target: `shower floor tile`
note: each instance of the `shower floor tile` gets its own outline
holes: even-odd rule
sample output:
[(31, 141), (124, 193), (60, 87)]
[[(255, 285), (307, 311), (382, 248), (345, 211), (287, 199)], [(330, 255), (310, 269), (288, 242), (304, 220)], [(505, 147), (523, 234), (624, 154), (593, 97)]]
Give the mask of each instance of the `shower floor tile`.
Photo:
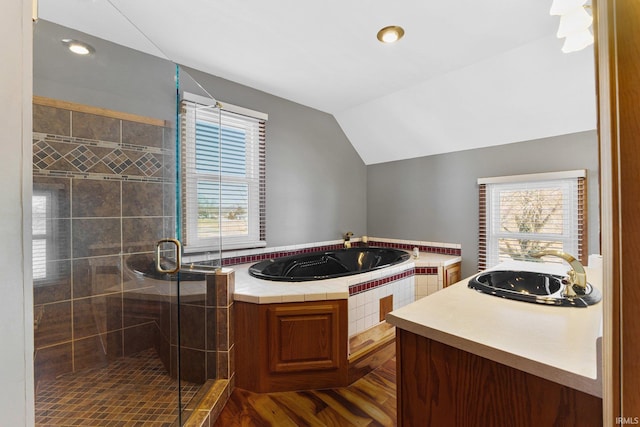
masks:
[[(176, 381), (170, 378), (154, 350), (146, 350), (135, 355), (118, 360), (104, 368), (87, 370), (67, 375), (51, 380), (39, 382), (35, 398), (36, 426), (171, 426), (177, 419), (177, 394), (178, 386)], [(182, 394), (183, 406), (195, 396), (201, 385), (182, 381)]]

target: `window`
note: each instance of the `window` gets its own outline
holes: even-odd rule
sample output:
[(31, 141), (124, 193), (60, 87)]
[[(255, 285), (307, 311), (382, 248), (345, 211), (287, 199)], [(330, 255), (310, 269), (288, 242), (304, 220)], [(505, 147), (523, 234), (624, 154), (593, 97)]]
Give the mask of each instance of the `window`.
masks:
[(482, 270), (509, 259), (522, 260), (533, 260), (529, 253), (544, 250), (559, 250), (573, 255), (584, 261), (586, 257), (586, 194), (585, 184), (586, 170), (479, 179), (480, 209), (479, 252), (478, 269)]
[(185, 99), (182, 103), (182, 123), (183, 145), (182, 149), (183, 183), (182, 193), (184, 218), (183, 224), (185, 231), (182, 236), (186, 251), (192, 252), (216, 249), (232, 249), (265, 246), (265, 123), (267, 116), (261, 113), (225, 104), (222, 109), (209, 106), (195, 95), (185, 94)]
[(32, 235), (33, 279), (37, 281), (42, 280), (47, 278), (47, 251), (50, 250), (50, 243), (52, 232), (48, 219), (51, 215), (51, 198), (49, 192), (34, 192), (32, 199)]
[(58, 200), (65, 187), (52, 184), (45, 184), (39, 183), (37, 189), (34, 189), (32, 196), (32, 257), (34, 286), (44, 286), (68, 276), (67, 265), (59, 260), (68, 257), (68, 230), (65, 225), (68, 222), (55, 218), (59, 217), (58, 206)]

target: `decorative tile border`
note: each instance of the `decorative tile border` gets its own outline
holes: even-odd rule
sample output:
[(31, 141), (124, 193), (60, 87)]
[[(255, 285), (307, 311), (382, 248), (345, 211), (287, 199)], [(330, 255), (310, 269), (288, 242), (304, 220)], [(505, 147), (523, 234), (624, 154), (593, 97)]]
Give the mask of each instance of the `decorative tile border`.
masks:
[(383, 286), (391, 282), (415, 275), (415, 268), (412, 267), (399, 273), (394, 274), (389, 276), (352, 285), (349, 286), (349, 295), (350, 297), (354, 295), (374, 289), (380, 286)]
[(38, 177), (65, 178), (71, 178), (93, 180), (129, 181), (132, 182), (161, 183), (167, 182), (163, 178), (149, 177), (140, 177), (124, 175), (108, 175), (89, 173), (82, 173), (58, 171), (34, 171), (33, 176)]
[(343, 248), (343, 244), (335, 244), (331, 245), (316, 246), (300, 249), (283, 251), (267, 252), (258, 254), (232, 257), (222, 259), (222, 266), (229, 266), (241, 264), (258, 262), (266, 260), (301, 254), (317, 252), (330, 251), (341, 249)]
[(438, 267), (416, 267), (415, 270), (415, 274), (418, 275), (437, 275), (438, 273)]
[(385, 247), (397, 249), (402, 249), (411, 252), (414, 247), (418, 247), (421, 252), (433, 253), (438, 254), (461, 256), (461, 248), (455, 248), (432, 246), (427, 246), (418, 244), (404, 243), (386, 242), (373, 240), (369, 242), (371, 246)]
[(71, 177), (83, 179), (96, 179), (125, 180), (149, 182), (165, 182), (162, 175), (165, 157), (169, 152), (160, 148), (66, 136), (41, 133), (33, 133), (33, 173), (42, 176)]
[[(337, 250), (344, 248), (343, 243), (335, 243), (333, 244), (323, 244), (316, 246), (310, 246), (305, 248), (282, 250), (274, 247), (274, 251), (266, 252), (263, 250), (259, 250), (254, 253), (250, 251), (242, 251), (246, 253), (239, 256), (233, 256), (225, 257), (223, 252), (222, 266), (231, 266), (240, 264), (260, 262), (261, 261), (289, 256), (317, 252)], [(415, 244), (402, 242), (393, 242), (371, 239), (368, 246), (401, 249), (410, 252), (417, 246), (421, 252), (450, 255), (457, 256), (461, 256), (461, 249), (459, 248)], [(363, 245), (360, 241), (356, 240), (352, 242), (352, 247), (362, 247)], [(437, 267), (434, 272), (430, 270), (426, 272), (416, 274), (437, 274)]]

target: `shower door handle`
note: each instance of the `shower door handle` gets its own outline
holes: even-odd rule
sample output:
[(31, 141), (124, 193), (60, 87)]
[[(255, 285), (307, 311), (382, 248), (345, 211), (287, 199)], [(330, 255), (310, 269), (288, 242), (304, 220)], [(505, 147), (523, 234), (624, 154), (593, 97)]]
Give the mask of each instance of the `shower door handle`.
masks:
[[(181, 262), (181, 257), (182, 247), (180, 241), (176, 239), (170, 238), (166, 238), (160, 240), (156, 242), (156, 270), (161, 273), (170, 274), (174, 274), (180, 272)], [(160, 262), (161, 256), (161, 245), (164, 243), (172, 243), (175, 247), (175, 255), (176, 265), (174, 269), (167, 270), (163, 269)]]

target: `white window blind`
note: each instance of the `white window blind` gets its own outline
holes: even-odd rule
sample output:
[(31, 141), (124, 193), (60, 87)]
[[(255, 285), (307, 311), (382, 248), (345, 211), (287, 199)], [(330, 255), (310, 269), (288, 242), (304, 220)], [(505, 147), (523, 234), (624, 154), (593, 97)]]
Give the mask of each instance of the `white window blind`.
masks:
[[(66, 258), (66, 249), (68, 247), (66, 223), (59, 219), (57, 192), (64, 188), (54, 184), (48, 184), (46, 189), (34, 189), (32, 197), (32, 259), (34, 286), (44, 286), (69, 274), (65, 269), (69, 265), (58, 261), (62, 258)], [(44, 187), (41, 183), (38, 187)]]
[(41, 192), (39, 193), (34, 193), (32, 197), (32, 250), (33, 280), (42, 280), (47, 278), (47, 258), (48, 242), (51, 238), (51, 232), (48, 219), (51, 211), (51, 198), (47, 193)]
[[(554, 180), (558, 175), (551, 174), (547, 180), (544, 173), (528, 177), (536, 180), (526, 181), (527, 176), (505, 177), (494, 179), (480, 180), (480, 193), (479, 269), (490, 267), (508, 259), (525, 260), (532, 260), (528, 253), (544, 250), (561, 250), (584, 260), (586, 248), (586, 204), (584, 176), (563, 177)], [(561, 261), (548, 258), (550, 262)]]
[[(265, 224), (265, 119), (236, 113), (186, 100), (182, 102), (181, 130), (182, 134), (183, 194), (184, 229), (183, 242), (187, 251), (242, 248), (264, 246)], [(250, 110), (242, 109), (243, 114)]]

